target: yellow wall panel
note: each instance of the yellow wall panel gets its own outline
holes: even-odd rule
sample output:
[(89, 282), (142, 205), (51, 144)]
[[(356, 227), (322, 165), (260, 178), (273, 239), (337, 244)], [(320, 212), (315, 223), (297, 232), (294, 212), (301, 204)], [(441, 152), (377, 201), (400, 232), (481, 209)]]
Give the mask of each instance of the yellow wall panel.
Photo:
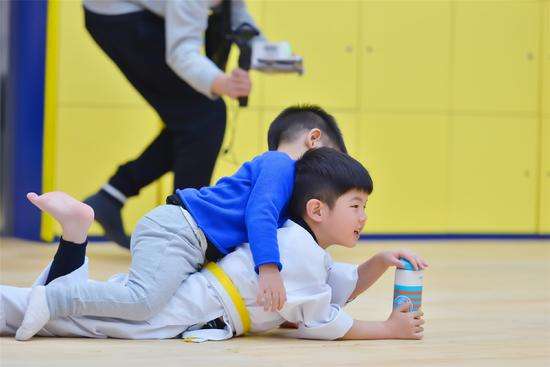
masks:
[(357, 113), (343, 112), (334, 112), (330, 114), (332, 114), (335, 118), (342, 133), (346, 147), (348, 151), (348, 154), (357, 159), (359, 151), (358, 147), (359, 147), (361, 143), (361, 139), (358, 133), (359, 116)]
[(326, 108), (353, 108), (357, 106), (356, 100), (357, 78), (356, 70), (357, 64), (358, 26), (358, 2), (350, 1), (267, 1), (264, 6), (266, 17), (263, 28), (268, 39), (272, 41), (290, 41), (294, 52), (304, 57), (305, 72), (304, 76), (288, 75), (265, 76), (265, 105), (272, 107), (282, 107), (301, 102), (310, 102), (319, 104)]
[(392, 233), (445, 232), (447, 225), (447, 185), (448, 125), (446, 116), (433, 115), (363, 114), (359, 130), (359, 141), (360, 159), (370, 171), (374, 182), (374, 191), (367, 206), (368, 221), (365, 233)]
[(542, 18), (543, 24), (542, 35), (541, 64), (542, 74), (540, 79), (542, 83), (541, 93), (541, 108), (543, 116), (550, 117), (550, 0), (545, 0), (543, 3), (543, 14)]
[(539, 229), (540, 233), (550, 234), (550, 117), (543, 118), (543, 131), (542, 136), (543, 142), (541, 155), (542, 157), (540, 184), (540, 206)]
[(451, 6), (449, 1), (435, 2), (366, 2), (362, 4), (362, 16), (361, 20), (362, 36), (360, 49), (362, 62), (362, 109), (368, 111), (404, 109), (421, 110), (449, 110), (449, 81), (451, 30)]
[(453, 109), (458, 110), (489, 111), (517, 111), (536, 112), (538, 103), (537, 88), (539, 49), (539, 2), (527, 2), (499, 1), (497, 2), (456, 2), (454, 6), (455, 20), (453, 90)]
[[(253, 89), (248, 109), (240, 109), (234, 122), (235, 101), (227, 100), (229, 121), (224, 147), (228, 146), (231, 133), (235, 127), (235, 140), (228, 154), (220, 153), (213, 179), (232, 174), (241, 164), (267, 149), (267, 130), (273, 118), (284, 108), (292, 104), (308, 102), (320, 105), (337, 118), (351, 155), (360, 158), (373, 174), (375, 191), (368, 205), (369, 222), (366, 233), (531, 232), (550, 232), (550, 1), (314, 1), (250, 1), (246, 2), (259, 26), (270, 41), (287, 40), (305, 60), (305, 75), (268, 75), (252, 72)], [(81, 2), (61, 1), (59, 23), (58, 125), (55, 170), (56, 187), (82, 199), (99, 188), (122, 162), (138, 155), (159, 130), (158, 118), (86, 32)], [(158, 182), (143, 190), (138, 199), (131, 199), (123, 211), (129, 232), (139, 217), (159, 203), (172, 191), (172, 174), (167, 174)], [(229, 70), (236, 66), (238, 53), (234, 48), (229, 61)], [(542, 104), (543, 123), (534, 117)], [(478, 111), (497, 111), (498, 118)], [(98, 227), (94, 226), (91, 234), (99, 234)], [(538, 176), (540, 193), (536, 193)], [(469, 118), (463, 111), (472, 111)]]
[(451, 128), (450, 180), (450, 211), (449, 218), (451, 231), (473, 233), (479, 232), (518, 233), (535, 232), (535, 194), (537, 174), (536, 156), (537, 152), (536, 137), (538, 120), (534, 118), (454, 116), (452, 120)]
[(59, 98), (59, 105), (77, 105), (82, 106), (95, 105), (105, 105), (144, 106), (146, 103), (140, 95), (136, 92), (116, 66), (100, 48), (86, 31), (84, 23), (84, 13), (81, 1), (60, 1), (59, 60), (58, 78)]
[(542, 103), (541, 138), (541, 156), (540, 189), (539, 220), (539, 232), (542, 233), (550, 234), (550, 1), (544, 1), (543, 26), (543, 48), (542, 52), (543, 58), (541, 63), (543, 76), (542, 77), (542, 94), (541, 99)]
[[(81, 200), (98, 190), (109, 178), (115, 171), (119, 165), (138, 156), (141, 152), (157, 134), (159, 127), (155, 116), (151, 109), (147, 108), (127, 109), (101, 108), (61, 108), (58, 113), (56, 157), (55, 166), (55, 189), (64, 191)], [(139, 197), (130, 199), (123, 212), (125, 222), (128, 232), (132, 229), (139, 218), (156, 204), (155, 187), (151, 185), (140, 193)], [(95, 223), (90, 232), (94, 235), (100, 234), (99, 228)]]

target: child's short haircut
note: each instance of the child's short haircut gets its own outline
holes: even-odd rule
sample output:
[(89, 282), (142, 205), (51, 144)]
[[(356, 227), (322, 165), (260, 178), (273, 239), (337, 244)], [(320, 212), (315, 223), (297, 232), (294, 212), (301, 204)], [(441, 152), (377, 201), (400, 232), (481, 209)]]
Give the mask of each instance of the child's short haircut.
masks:
[(294, 189), (290, 203), (290, 215), (297, 217), (301, 217), (305, 211), (307, 202), (312, 199), (317, 199), (325, 203), (331, 208), (340, 196), (353, 189), (365, 192), (369, 194), (373, 192), (373, 182), (366, 168), (359, 162), (348, 155), (331, 148), (324, 147), (307, 151), (296, 163), (295, 170), (295, 180)]
[(334, 117), (318, 106), (312, 105), (297, 105), (286, 108), (272, 121), (268, 133), (268, 150), (276, 150), (281, 143), (291, 141), (297, 137), (297, 134), (305, 130), (310, 130), (316, 128), (320, 129), (330, 142), (333, 148), (340, 150), (341, 152), (348, 153), (340, 130)]

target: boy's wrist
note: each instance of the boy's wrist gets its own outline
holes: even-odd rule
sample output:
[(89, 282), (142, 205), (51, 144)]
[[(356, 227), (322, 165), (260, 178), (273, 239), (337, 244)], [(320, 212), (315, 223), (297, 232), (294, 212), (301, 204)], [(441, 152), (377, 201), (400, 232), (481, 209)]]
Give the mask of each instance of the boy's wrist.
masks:
[(382, 329), (383, 337), (387, 339), (395, 338), (396, 336), (395, 326), (391, 319), (387, 319), (387, 320), (381, 322), (382, 326), (381, 331)]
[(373, 259), (376, 264), (376, 265), (383, 266), (387, 268), (388, 268), (393, 264), (391, 264), (386, 261), (385, 252), (379, 252), (373, 256)]
[(267, 263), (259, 266), (258, 269), (260, 274), (264, 272), (279, 272), (279, 268), (278, 268), (277, 264), (273, 263)]

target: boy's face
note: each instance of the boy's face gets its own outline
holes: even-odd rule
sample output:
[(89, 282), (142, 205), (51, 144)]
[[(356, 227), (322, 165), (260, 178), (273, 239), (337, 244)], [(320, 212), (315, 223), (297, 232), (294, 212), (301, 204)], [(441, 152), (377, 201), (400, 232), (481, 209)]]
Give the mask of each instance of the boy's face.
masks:
[(365, 208), (368, 197), (368, 193), (354, 189), (349, 191), (338, 198), (331, 210), (327, 207), (328, 211), (321, 225), (326, 238), (330, 243), (347, 247), (353, 247), (359, 239), (360, 234), (367, 220)]

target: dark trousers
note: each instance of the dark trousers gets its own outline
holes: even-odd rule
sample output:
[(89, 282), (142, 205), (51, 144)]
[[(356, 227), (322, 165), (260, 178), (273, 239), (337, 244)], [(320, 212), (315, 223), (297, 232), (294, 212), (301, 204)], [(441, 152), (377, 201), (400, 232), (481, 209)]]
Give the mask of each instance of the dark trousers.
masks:
[(108, 182), (128, 197), (137, 195), (140, 189), (170, 171), (174, 171), (174, 188), (201, 187), (209, 185), (214, 165), (222, 143), (226, 124), (226, 107), (223, 99), (212, 100), (196, 91), (175, 74), (165, 61), (165, 31), (163, 19), (148, 11), (142, 11), (120, 15), (101, 15), (85, 10), (85, 22), (87, 30), (96, 42), (118, 67), (128, 80), (151, 106), (155, 109), (164, 124), (164, 128), (148, 147), (134, 160), (121, 165)]

